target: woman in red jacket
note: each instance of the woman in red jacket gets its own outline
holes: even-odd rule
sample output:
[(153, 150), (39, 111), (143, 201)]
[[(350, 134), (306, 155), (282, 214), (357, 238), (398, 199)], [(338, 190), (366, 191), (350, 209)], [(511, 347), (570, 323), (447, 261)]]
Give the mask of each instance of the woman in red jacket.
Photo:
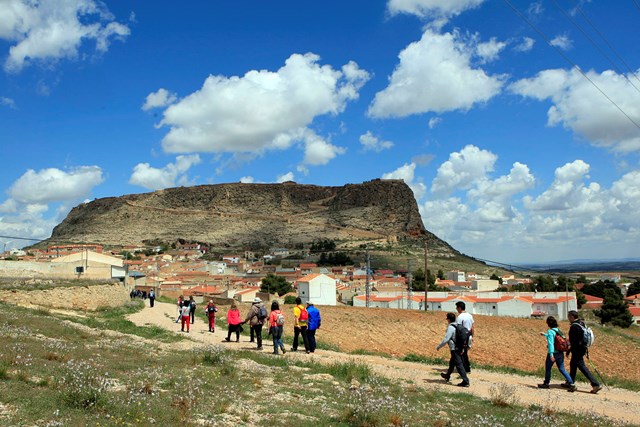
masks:
[(271, 313), (269, 319), (270, 325), (269, 334), (272, 336), (274, 349), (273, 354), (278, 354), (278, 349), (280, 348), (283, 354), (286, 353), (284, 345), (282, 341), (283, 330), (284, 322), (284, 317), (283, 313), (279, 310), (279, 304), (277, 301), (273, 301), (271, 305)]
[(239, 341), (240, 332), (243, 330), (241, 324), (242, 324), (241, 315), (239, 310), (235, 302), (233, 302), (227, 314), (228, 331), (228, 335), (225, 339), (228, 343), (230, 340), (232, 332), (235, 332), (236, 336), (236, 342), (240, 342)]

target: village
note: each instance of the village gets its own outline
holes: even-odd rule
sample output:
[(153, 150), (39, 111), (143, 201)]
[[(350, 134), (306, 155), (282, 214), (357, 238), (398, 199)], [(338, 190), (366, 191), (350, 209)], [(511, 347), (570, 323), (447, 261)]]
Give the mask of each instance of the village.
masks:
[[(567, 311), (579, 309), (576, 292), (567, 290), (558, 292), (509, 292), (512, 286), (531, 284), (533, 279), (509, 274), (489, 277), (472, 272), (456, 271), (441, 272), (435, 283), (439, 291), (415, 291), (410, 288), (411, 276), (407, 270), (367, 269), (367, 264), (325, 267), (313, 262), (281, 263), (292, 254), (288, 248), (273, 248), (259, 257), (252, 251), (221, 255), (217, 261), (205, 256), (208, 248), (197, 243), (177, 243), (174, 249), (163, 251), (161, 247), (126, 246), (117, 250), (106, 250), (98, 244), (53, 245), (44, 249), (17, 250), (5, 251), (0, 258), (0, 277), (15, 278), (78, 279), (119, 281), (130, 291), (145, 295), (153, 290), (157, 296), (175, 299), (181, 295), (186, 298), (192, 297), (199, 303), (212, 299), (221, 304), (231, 301), (250, 302), (257, 297), (266, 300), (280, 299), (286, 301), (287, 296), (300, 296), (303, 302), (311, 301), (318, 305), (351, 305), (359, 307), (455, 312), (456, 301), (464, 301), (471, 314), (528, 318), (552, 315), (565, 321)], [(290, 294), (280, 295), (268, 289), (261, 288), (263, 280), (270, 275), (281, 277), (293, 286)], [(606, 280), (616, 282), (624, 295), (629, 284), (622, 282), (619, 274), (606, 273), (589, 277), (591, 281)], [(635, 324), (640, 323), (640, 299), (635, 295), (626, 299)], [(581, 309), (596, 309), (602, 306), (603, 298), (585, 295), (586, 300)], [(303, 251), (301, 257), (309, 258), (309, 251)]]

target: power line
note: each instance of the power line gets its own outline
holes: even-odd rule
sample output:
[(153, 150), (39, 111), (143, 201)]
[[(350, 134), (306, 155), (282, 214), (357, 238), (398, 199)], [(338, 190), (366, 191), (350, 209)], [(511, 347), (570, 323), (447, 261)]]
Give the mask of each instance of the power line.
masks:
[(21, 237), (11, 236), (6, 236), (0, 235), (0, 238), (10, 239), (17, 240), (21, 240), (32, 241), (41, 242), (48, 239), (38, 239)]
[(560, 49), (552, 44), (550, 39), (530, 21), (527, 17), (522, 14), (522, 12), (512, 4), (510, 0), (504, 0), (505, 3), (522, 19), (536, 32), (546, 41), (549, 46), (556, 50), (562, 57), (568, 63), (578, 70), (582, 76), (586, 79), (614, 106), (636, 127), (640, 130), (640, 125), (632, 118), (616, 103), (573, 61)]
[[(636, 73), (628, 64), (617, 51), (602, 33), (598, 29), (588, 17), (584, 12), (580, 6), (573, 0), (574, 5), (576, 10), (578, 10), (581, 15), (585, 20), (596, 32), (602, 39), (620, 61), (626, 67), (627, 71), (631, 74), (640, 82), (640, 79)], [(640, 4), (637, 3), (637, 0), (634, 0), (639, 9), (640, 9)]]
[[(611, 58), (600, 47), (593, 39), (571, 16), (567, 11), (560, 6), (557, 0), (552, 0), (556, 6), (573, 25), (580, 30), (580, 31), (598, 51), (602, 56), (606, 58), (616, 71), (619, 74), (627, 80), (630, 85), (640, 93), (640, 89), (631, 81)], [(577, 5), (576, 9), (580, 11), (583, 17), (596, 31), (607, 44), (611, 50), (616, 51), (613, 48), (604, 37), (591, 22)], [(621, 59), (619, 55), (617, 59)]]
[(639, 11), (640, 11), (640, 2), (639, 4), (638, 0), (632, 0), (634, 4), (635, 4)]

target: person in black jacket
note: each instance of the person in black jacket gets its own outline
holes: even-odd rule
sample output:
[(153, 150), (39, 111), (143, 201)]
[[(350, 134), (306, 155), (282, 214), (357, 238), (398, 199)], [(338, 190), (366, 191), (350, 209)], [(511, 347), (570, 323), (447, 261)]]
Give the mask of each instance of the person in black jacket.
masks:
[[(567, 356), (571, 353), (570, 370), (570, 376), (574, 382), (578, 369), (588, 379), (592, 387), (591, 393), (595, 394), (603, 388), (594, 377), (584, 362), (584, 356), (588, 356), (588, 349), (584, 340), (584, 322), (579, 320), (577, 311), (572, 310), (568, 312), (568, 319), (571, 323), (569, 331), (569, 338), (571, 345), (571, 349), (567, 352)], [(569, 388), (569, 391), (575, 391), (575, 388)]]

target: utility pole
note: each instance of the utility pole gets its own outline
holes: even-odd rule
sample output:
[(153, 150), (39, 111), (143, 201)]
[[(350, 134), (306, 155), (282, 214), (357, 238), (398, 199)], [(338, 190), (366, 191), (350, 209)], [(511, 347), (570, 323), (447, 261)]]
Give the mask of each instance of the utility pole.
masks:
[(412, 299), (413, 295), (412, 290), (412, 273), (411, 271), (412, 263), (410, 258), (408, 261), (408, 272), (407, 276), (408, 280), (408, 290), (407, 309), (412, 309)]
[(427, 239), (425, 236), (424, 247), (424, 263), (425, 285), (424, 311), (428, 311), (428, 289), (429, 285), (428, 280), (428, 261), (427, 257), (428, 253), (427, 246)]
[(371, 293), (370, 280), (370, 256), (368, 248), (367, 247), (366, 256), (366, 307), (369, 308), (370, 306)]

